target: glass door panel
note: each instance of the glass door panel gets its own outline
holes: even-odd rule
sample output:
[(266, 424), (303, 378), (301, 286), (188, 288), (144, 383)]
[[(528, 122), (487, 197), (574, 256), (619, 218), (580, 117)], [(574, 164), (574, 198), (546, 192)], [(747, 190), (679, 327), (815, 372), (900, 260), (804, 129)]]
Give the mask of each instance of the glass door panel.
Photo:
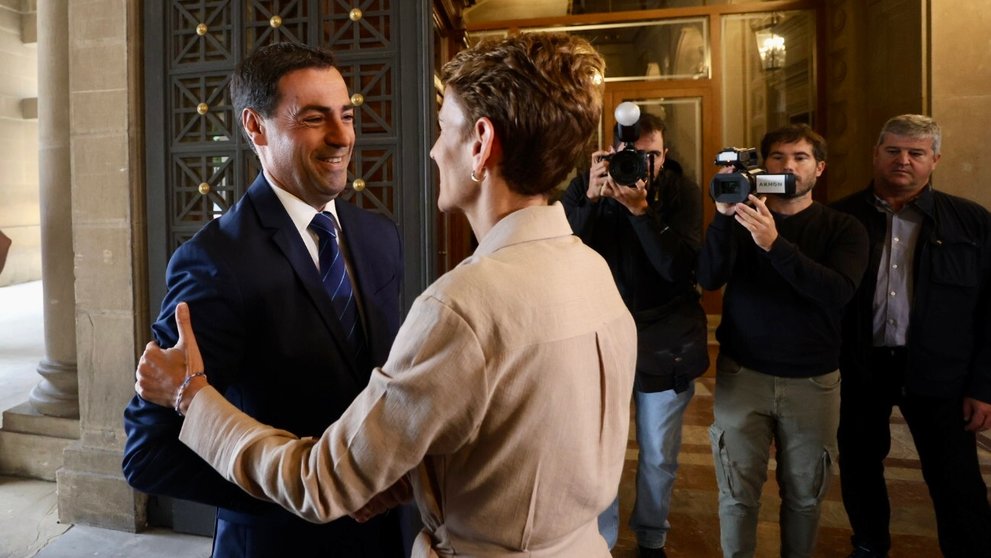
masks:
[(810, 10), (729, 15), (722, 18), (722, 52), (723, 144), (756, 147), (766, 132), (787, 124), (804, 123), (816, 127), (815, 48), (815, 13)]

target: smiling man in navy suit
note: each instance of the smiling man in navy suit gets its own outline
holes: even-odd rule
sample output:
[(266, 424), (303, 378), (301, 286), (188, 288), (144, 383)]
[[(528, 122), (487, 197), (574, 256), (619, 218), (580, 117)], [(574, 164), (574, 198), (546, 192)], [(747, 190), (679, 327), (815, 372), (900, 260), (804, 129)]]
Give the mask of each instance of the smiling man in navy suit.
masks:
[[(192, 307), (211, 380), (231, 402), (257, 419), (303, 436), (316, 436), (337, 419), (367, 383), (373, 366), (384, 363), (399, 325), (402, 258), (398, 227), (390, 219), (358, 208), (338, 198), (346, 185), (348, 167), (355, 140), (352, 106), (345, 83), (329, 51), (284, 42), (259, 49), (239, 65), (231, 81), (231, 96), (245, 133), (263, 168), (242, 199), (224, 215), (208, 224), (174, 253), (167, 270), (168, 291), (152, 333), (159, 344), (171, 347), (177, 340), (174, 307), (183, 300)], [(276, 505), (257, 501), (227, 482), (177, 440), (182, 419), (175, 410), (151, 404), (136, 396), (125, 410), (126, 447), (122, 468), (130, 484), (139, 490), (218, 505), (213, 557), (390, 557), (402, 555), (398, 519), (394, 513), (360, 524), (347, 517), (322, 526), (305, 522)], [(324, 255), (344, 258), (337, 262), (337, 279)], [(342, 284), (347, 296), (339, 299)], [(319, 218), (326, 226), (316, 230)]]

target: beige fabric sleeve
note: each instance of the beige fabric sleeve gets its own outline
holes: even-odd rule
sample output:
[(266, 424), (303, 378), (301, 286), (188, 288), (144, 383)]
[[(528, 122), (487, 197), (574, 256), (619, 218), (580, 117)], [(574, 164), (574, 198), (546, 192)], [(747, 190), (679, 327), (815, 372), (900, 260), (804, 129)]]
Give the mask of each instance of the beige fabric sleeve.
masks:
[(398, 335), (386, 366), (374, 370), (369, 384), (338, 421), (329, 427), (319, 439), (301, 439), (288, 432), (265, 426), (238, 410), (212, 388), (201, 389), (191, 403), (179, 438), (223, 475), (256, 497), (269, 499), (310, 521), (327, 522), (361, 508), (374, 495), (388, 488), (430, 454), (447, 454), (462, 446), (475, 432), (488, 404), (491, 387), (480, 342), (464, 319), (440, 301), (424, 296), (415, 303)]

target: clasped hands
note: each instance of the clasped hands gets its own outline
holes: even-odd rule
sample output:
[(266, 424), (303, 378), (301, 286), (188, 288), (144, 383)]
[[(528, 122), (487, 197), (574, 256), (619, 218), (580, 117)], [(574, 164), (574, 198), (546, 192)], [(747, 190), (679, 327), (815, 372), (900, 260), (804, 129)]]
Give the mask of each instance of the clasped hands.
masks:
[[(139, 361), (135, 376), (135, 390), (142, 399), (161, 406), (173, 408), (183, 416), (197, 392), (208, 384), (206, 376), (196, 374), (204, 371), (204, 365), (191, 324), (188, 305), (183, 301), (176, 306), (175, 316), (178, 332), (178, 341), (174, 347), (164, 350), (154, 341), (148, 343)], [(357, 522), (364, 522), (410, 499), (412, 491), (408, 479), (404, 476), (390, 488), (374, 496), (360, 509), (350, 514)], [(184, 382), (185, 386), (180, 392)]]

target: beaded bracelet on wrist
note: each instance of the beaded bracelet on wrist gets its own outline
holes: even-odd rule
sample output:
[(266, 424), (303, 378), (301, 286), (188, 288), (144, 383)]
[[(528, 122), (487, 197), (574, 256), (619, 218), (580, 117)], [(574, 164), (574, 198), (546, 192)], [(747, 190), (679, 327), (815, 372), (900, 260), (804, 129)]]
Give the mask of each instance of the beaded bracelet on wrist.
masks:
[(180, 417), (184, 416), (180, 409), (180, 406), (184, 392), (193, 379), (199, 377), (205, 377), (206, 375), (203, 371), (199, 371), (185, 377), (184, 381), (180, 385), (178, 389), (176, 398), (175, 400), (174, 409)]

